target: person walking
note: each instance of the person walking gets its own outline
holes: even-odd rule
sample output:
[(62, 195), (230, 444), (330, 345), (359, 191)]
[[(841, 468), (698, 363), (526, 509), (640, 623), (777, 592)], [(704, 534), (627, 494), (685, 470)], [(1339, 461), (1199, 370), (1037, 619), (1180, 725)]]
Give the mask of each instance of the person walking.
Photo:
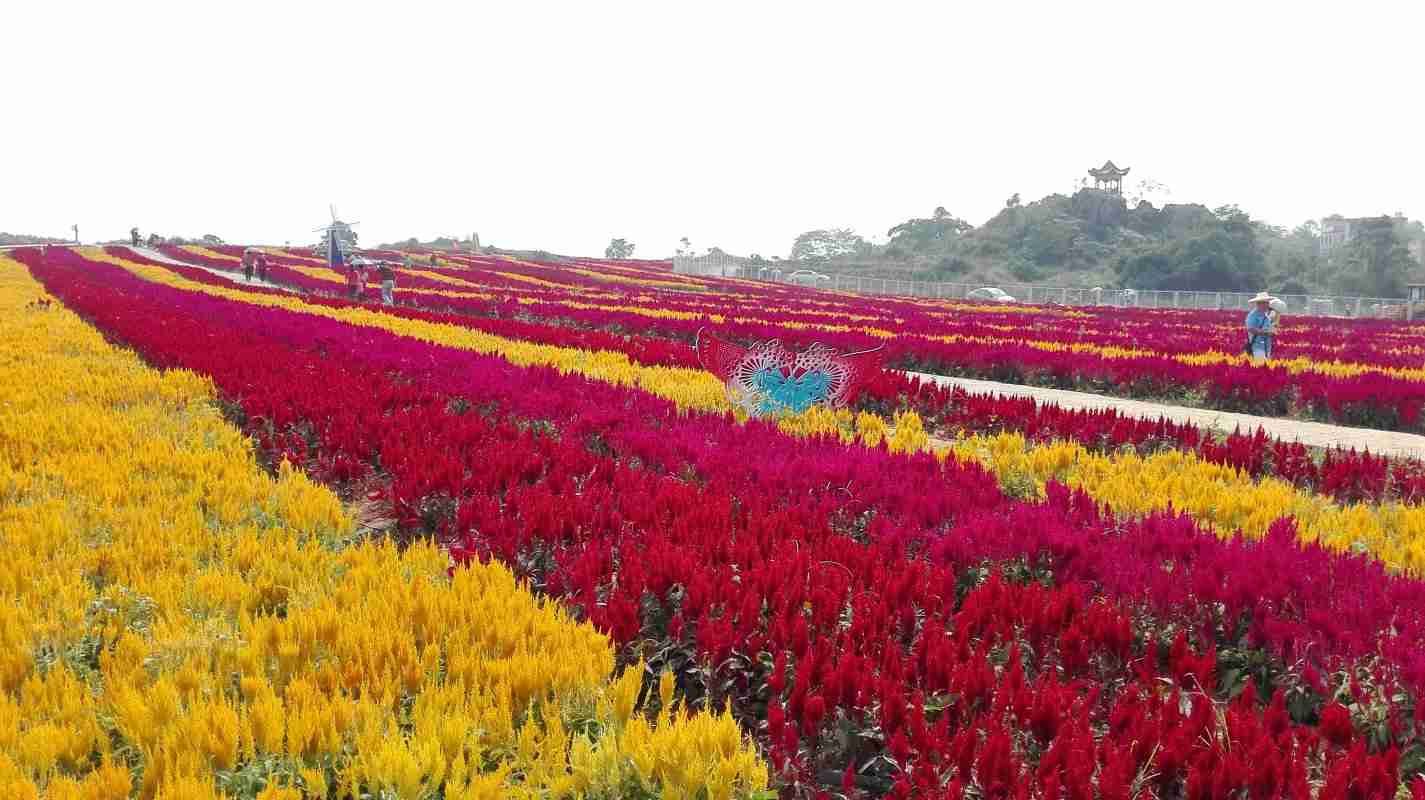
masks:
[(395, 275), (394, 265), (390, 262), (384, 260), (380, 262), (379, 268), (381, 283), (382, 300), (384, 305), (389, 306), (394, 305), (394, 297)]
[(348, 278), (350, 299), (354, 300), (359, 299), (361, 283), (361, 266), (359, 258), (352, 258), (349, 265), (349, 269)]
[(267, 255), (259, 250), (255, 255), (254, 260), (254, 265), (259, 282), (266, 282), (268, 279), (268, 268), (269, 264)]
[(135, 226), (130, 230), (131, 238), (132, 247), (138, 247), (140, 243), (139, 229)]
[(244, 250), (242, 255), (241, 262), (244, 274), (244, 278), (245, 282), (251, 282), (255, 264), (255, 250), (250, 247)]
[(1248, 302), (1253, 307), (1247, 315), (1245, 323), (1248, 339), (1246, 348), (1254, 360), (1260, 361), (1271, 359), (1272, 340), (1274, 331), (1271, 313), (1271, 303), (1275, 298), (1264, 292), (1260, 292)]

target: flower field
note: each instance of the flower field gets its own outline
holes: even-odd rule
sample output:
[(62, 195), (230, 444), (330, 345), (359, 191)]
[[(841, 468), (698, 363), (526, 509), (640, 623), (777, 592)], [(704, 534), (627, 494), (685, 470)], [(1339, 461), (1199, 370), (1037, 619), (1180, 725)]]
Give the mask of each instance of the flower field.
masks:
[(674, 274), (658, 261), (538, 263), (502, 257), (420, 254), (399, 274), (396, 307), (344, 300), (344, 277), (299, 251), (270, 250), (272, 288), (232, 283), (240, 249), (168, 248), (159, 262), (125, 249), (50, 248), (0, 257), (0, 368), (11, 391), (0, 409), (0, 594), (0, 786), (4, 797), (436, 797), (1425, 798), (1425, 463), (1299, 445), (944, 390), (887, 370), (863, 387), (851, 408), (764, 421), (742, 418), (688, 345), (703, 326), (737, 341), (825, 342), (847, 351), (884, 343), (887, 366), (1191, 401), (1209, 405), (1418, 430), (1425, 329), (1397, 323), (1286, 319), (1278, 361), (1256, 366), (1235, 355), (1240, 314), (1000, 307), (879, 299)]
[[(847, 351), (884, 344), (889, 367), (1148, 398), (1270, 416), (1294, 415), (1373, 428), (1424, 431), (1425, 323), (1285, 316), (1275, 347), (1279, 359), (1261, 366), (1242, 355), (1244, 308), (1225, 311), (1134, 310), (1025, 306), (989, 306), (820, 292), (813, 296), (793, 287), (738, 280), (675, 275), (649, 261), (590, 269), (479, 256), (441, 255), (439, 265), (418, 264), (414, 274), (403, 275), (398, 291), (403, 301), (431, 309), (485, 317), (516, 317), (591, 330), (638, 333), (642, 337), (690, 343), (701, 326), (714, 326), (730, 338), (747, 341), (779, 337), (791, 343), (823, 342)], [(343, 279), (310, 257), (273, 252), (283, 267), (278, 282), (319, 291), (336, 291)], [(177, 257), (235, 270), (238, 249), (183, 248)]]

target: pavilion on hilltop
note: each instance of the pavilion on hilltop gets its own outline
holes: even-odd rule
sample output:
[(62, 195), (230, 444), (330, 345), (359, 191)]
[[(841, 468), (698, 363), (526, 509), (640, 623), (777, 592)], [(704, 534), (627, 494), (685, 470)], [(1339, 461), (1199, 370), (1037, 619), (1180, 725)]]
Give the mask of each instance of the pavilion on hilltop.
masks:
[(1130, 172), (1129, 168), (1119, 168), (1110, 160), (1097, 169), (1091, 167), (1088, 171), (1089, 175), (1095, 179), (1095, 189), (1110, 191), (1117, 195), (1122, 195), (1122, 178)]

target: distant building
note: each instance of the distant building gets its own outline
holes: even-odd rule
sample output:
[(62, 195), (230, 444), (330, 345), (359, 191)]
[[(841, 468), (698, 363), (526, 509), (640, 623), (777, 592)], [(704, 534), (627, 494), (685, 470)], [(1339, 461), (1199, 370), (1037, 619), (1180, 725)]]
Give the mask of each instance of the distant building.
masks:
[(1363, 224), (1368, 218), (1345, 218), (1337, 215), (1321, 219), (1321, 233), (1319, 243), (1320, 250), (1323, 255), (1328, 254), (1344, 246), (1353, 240)]
[[(1322, 255), (1328, 255), (1351, 243), (1364, 228), (1373, 223), (1379, 224), (1385, 217), (1345, 218), (1337, 215), (1321, 219), (1321, 232), (1319, 246)], [(1406, 247), (1414, 261), (1425, 267), (1425, 239), (1416, 237), (1405, 240)], [(1391, 219), (1398, 221), (1405, 221), (1403, 215), (1398, 214)]]
[(756, 266), (751, 259), (738, 257), (715, 249), (704, 256), (676, 255), (673, 259), (673, 272), (680, 274), (686, 274), (707, 277), (750, 277), (754, 275)]
[(1122, 180), (1129, 172), (1131, 168), (1119, 168), (1109, 159), (1104, 165), (1098, 168), (1090, 168), (1087, 173), (1094, 178), (1096, 189), (1110, 192), (1122, 196)]

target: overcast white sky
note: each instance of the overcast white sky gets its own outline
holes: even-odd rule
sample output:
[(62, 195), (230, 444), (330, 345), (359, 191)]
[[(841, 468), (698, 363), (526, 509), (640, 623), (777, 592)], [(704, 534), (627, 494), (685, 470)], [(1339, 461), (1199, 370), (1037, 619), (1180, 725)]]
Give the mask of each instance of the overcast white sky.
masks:
[(1425, 213), (1425, 2), (1037, 3), (752, 2), (560, 3), (75, 2), (14, 0), (0, 9), (0, 230), (61, 236), (76, 222), (86, 242), (140, 230), (259, 243), (308, 242), (333, 202), (367, 242), (478, 232), (486, 244), (598, 255), (613, 235), (634, 240), (640, 257), (666, 257), (686, 234), (696, 248), (786, 255), (797, 232), (843, 225), (870, 237), (939, 205), (979, 225), (1017, 191), (1027, 201), (1061, 191), (1106, 158), (1169, 186), (1173, 202), (1237, 203), (1255, 216), (1285, 226), (1328, 214)]

